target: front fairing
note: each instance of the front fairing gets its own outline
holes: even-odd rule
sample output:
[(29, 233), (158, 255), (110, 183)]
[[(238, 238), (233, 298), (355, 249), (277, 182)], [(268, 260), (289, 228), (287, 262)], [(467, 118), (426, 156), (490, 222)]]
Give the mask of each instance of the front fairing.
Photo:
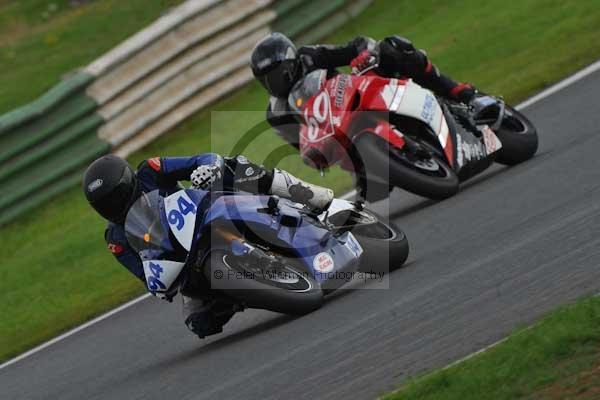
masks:
[[(267, 243), (275, 245), (281, 250), (302, 260), (307, 268), (319, 282), (323, 283), (336, 278), (336, 272), (347, 271), (353, 271), (357, 269), (360, 255), (355, 249), (348, 245), (348, 238), (344, 236), (333, 235), (318, 219), (308, 214), (298, 204), (282, 199), (279, 202), (277, 213), (267, 211), (269, 196), (261, 196), (240, 194), (222, 196), (214, 200), (205, 215), (201, 225), (205, 227), (210, 226), (235, 226), (238, 234), (250, 241), (254, 238), (262, 239)], [(319, 256), (323, 257), (324, 252), (332, 258), (332, 265), (323, 266), (319, 262)], [(218, 241), (212, 241), (212, 249)], [(224, 250), (230, 250), (224, 246)]]
[(198, 207), (206, 192), (182, 190), (165, 198), (156, 190), (151, 192), (142, 194), (130, 209), (127, 215), (125, 225), (126, 236), (129, 244), (138, 254), (142, 262), (147, 287), (152, 292), (167, 292), (174, 286), (185, 267), (188, 258), (198, 213)]
[(212, 240), (219, 228), (225, 228), (229, 237), (243, 239), (252, 244), (262, 243), (287, 255), (302, 260), (307, 269), (324, 288), (334, 288), (345, 282), (339, 278), (339, 272), (356, 271), (361, 252), (347, 235), (334, 235), (319, 219), (305, 211), (299, 204), (281, 198), (275, 212), (268, 207), (269, 196), (235, 193), (223, 193), (186, 189), (163, 198), (157, 191), (145, 194), (134, 205), (127, 216), (126, 229), (128, 239), (142, 259), (148, 288), (154, 292), (167, 292), (177, 281), (185, 266), (211, 251), (218, 248), (231, 252), (232, 241)]
[(288, 102), (290, 109), (300, 114), (301, 114), (308, 99), (320, 92), (323, 88), (327, 77), (327, 70), (319, 69), (308, 74), (294, 85), (288, 97)]

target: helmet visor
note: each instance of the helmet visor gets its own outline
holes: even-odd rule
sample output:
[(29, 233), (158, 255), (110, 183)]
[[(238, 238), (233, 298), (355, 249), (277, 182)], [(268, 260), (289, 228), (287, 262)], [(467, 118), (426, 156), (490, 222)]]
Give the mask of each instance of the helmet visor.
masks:
[(275, 64), (269, 69), (259, 76), (257, 78), (270, 94), (276, 97), (287, 97), (295, 81), (297, 67), (297, 63), (295, 59), (288, 59)]

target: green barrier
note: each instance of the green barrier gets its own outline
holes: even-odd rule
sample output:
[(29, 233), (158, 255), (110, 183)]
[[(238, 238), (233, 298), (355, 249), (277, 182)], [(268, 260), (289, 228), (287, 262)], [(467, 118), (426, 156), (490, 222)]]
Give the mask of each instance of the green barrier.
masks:
[(73, 181), (65, 178), (91, 160), (110, 151), (110, 145), (97, 138), (97, 130), (104, 121), (100, 115), (93, 113), (97, 108), (96, 102), (85, 94), (85, 89), (94, 79), (90, 74), (78, 72), (58, 84), (35, 101), (0, 117), (0, 190), (3, 194), (0, 198), (0, 225), (9, 221), (42, 201), (72, 185)]
[(325, 3), (317, 1), (304, 2), (303, 6), (293, 11), (281, 16), (281, 18), (277, 19), (273, 25), (273, 30), (281, 32), (291, 37), (297, 36), (317, 23), (333, 13), (345, 5), (346, 0), (332, 0)]
[(96, 103), (84, 93), (79, 93), (74, 96), (63, 101), (59, 104), (55, 105), (53, 110), (48, 114), (26, 122), (9, 133), (0, 137), (0, 165), (18, 154), (23, 152), (38, 143), (44, 141), (66, 128), (69, 124), (96, 109)]
[(320, 21), (316, 25), (312, 26), (298, 37), (297, 38), (298, 43), (313, 43), (321, 39), (334, 33), (339, 28), (349, 21), (353, 16), (360, 12), (370, 4), (372, 0), (357, 0), (353, 1), (347, 1), (343, 7), (335, 11), (335, 13)]
[[(95, 78), (85, 72), (78, 72), (61, 82), (35, 101), (0, 117), (0, 191), (4, 194), (0, 198), (0, 227), (27, 211), (80, 182), (83, 166), (97, 157), (110, 151), (110, 145), (97, 137), (97, 131), (104, 122), (101, 116), (95, 113), (98, 106), (95, 101), (86, 95), (85, 90)], [(303, 41), (312, 41), (329, 34), (348, 18), (340, 12), (354, 4), (347, 0), (335, 0), (324, 2), (313, 0), (277, 0), (271, 6), (278, 16), (272, 25), (272, 30), (279, 31)]]
[(28, 104), (6, 114), (0, 116), (0, 136), (7, 134), (25, 123), (31, 120), (45, 115), (63, 100), (69, 98), (72, 94), (85, 88), (94, 80), (93, 76), (84, 72), (77, 72), (70, 77), (62, 81), (43, 95), (38, 99)]
[(93, 135), (75, 143), (68, 147), (63, 152), (57, 153), (31, 168), (26, 169), (15, 175), (7, 182), (2, 185), (2, 189), (6, 194), (0, 198), (0, 213), (4, 214), (5, 210), (22, 200), (27, 198), (28, 195), (39, 190), (45, 191), (54, 182), (97, 157), (110, 151), (110, 145), (102, 141)]
[(96, 114), (91, 114), (78, 121), (60, 132), (48, 140), (27, 152), (25, 152), (12, 159), (7, 165), (0, 170), (0, 185), (14, 174), (27, 168), (38, 162), (43, 162), (43, 159), (53, 153), (63, 151), (65, 147), (83, 135), (95, 136), (97, 130), (104, 122), (103, 118)]
[(278, 16), (278, 17), (282, 17), (291, 13), (295, 10), (308, 3), (310, 1), (302, 0), (277, 0), (272, 6), (272, 8)]
[(0, 226), (7, 224), (28, 211), (43, 204), (46, 201), (67, 190), (81, 182), (81, 177), (83, 173), (83, 169), (77, 170), (69, 175), (63, 177), (59, 180), (48, 186), (43, 190), (36, 191), (32, 193), (26, 198), (20, 201), (12, 207), (0, 213)]

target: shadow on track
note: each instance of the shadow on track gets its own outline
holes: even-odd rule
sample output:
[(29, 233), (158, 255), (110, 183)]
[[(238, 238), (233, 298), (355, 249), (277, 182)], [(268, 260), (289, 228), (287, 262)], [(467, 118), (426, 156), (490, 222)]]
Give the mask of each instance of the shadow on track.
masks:
[[(366, 287), (369, 283), (358, 282), (354, 282), (349, 284), (346, 286), (331, 293), (326, 296), (326, 300), (324, 306), (325, 307), (329, 304), (341, 299), (359, 290), (382, 290), (380, 289), (374, 289)], [(415, 266), (415, 260), (409, 260), (399, 267), (394, 269), (389, 272), (390, 276), (408, 268), (411, 268)], [(314, 312), (320, 312), (318, 310)]]
[(205, 344), (200, 339), (197, 343), (201, 346), (192, 351), (181, 352), (170, 357), (164, 358), (153, 364), (139, 369), (135, 371), (129, 376), (123, 379), (126, 380), (134, 376), (138, 378), (148, 375), (154, 374), (158, 371), (176, 366), (181, 366), (197, 360), (202, 356), (221, 349), (238, 342), (245, 340), (291, 321), (299, 317), (284, 315), (279, 315), (273, 318), (233, 333)]

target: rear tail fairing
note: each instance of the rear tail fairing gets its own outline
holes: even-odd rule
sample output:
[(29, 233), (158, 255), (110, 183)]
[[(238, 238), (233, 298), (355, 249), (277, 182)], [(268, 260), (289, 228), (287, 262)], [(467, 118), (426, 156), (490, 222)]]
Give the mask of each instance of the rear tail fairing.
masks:
[[(423, 88), (410, 80), (390, 79), (375, 77), (366, 77), (363, 79), (369, 79), (367, 84), (363, 85), (361, 106), (362, 110), (387, 111), (393, 114), (389, 117), (392, 123), (398, 119), (393, 116), (412, 119), (425, 125), (427, 132), (431, 135), (429, 139), (437, 144), (442, 151), (445, 158), (452, 167), (455, 163), (455, 138), (447, 123), (442, 107), (435, 96), (428, 90)], [(418, 132), (401, 132), (405, 134), (417, 134)], [(402, 126), (395, 127), (402, 131)]]
[[(363, 77), (367, 81), (360, 86), (362, 98), (360, 109), (382, 111), (386, 110), (390, 112), (390, 123), (404, 135), (410, 135), (427, 132), (425, 140), (439, 149), (440, 154), (457, 173), (461, 180), (465, 180), (487, 168), (494, 161), (494, 153), (487, 147), (483, 138), (486, 133), (491, 137), (487, 141), (498, 143), (497, 139), (487, 126), (476, 126), (464, 105), (440, 99), (428, 90), (409, 80), (387, 79), (376, 77)], [(389, 140), (391, 145), (399, 146), (398, 141)]]
[(196, 243), (209, 241), (211, 250), (220, 249), (231, 252), (231, 241), (220, 240), (223, 231), (227, 231), (231, 238), (249, 242), (249, 244), (263, 244), (285, 255), (301, 259), (306, 268), (325, 289), (335, 288), (344, 283), (339, 281), (339, 273), (358, 270), (360, 254), (348, 244), (348, 235), (336, 235), (329, 231), (319, 220), (308, 214), (295, 203), (281, 199), (276, 210), (268, 209), (269, 196), (260, 196), (244, 194), (230, 194), (216, 197), (197, 224)]

